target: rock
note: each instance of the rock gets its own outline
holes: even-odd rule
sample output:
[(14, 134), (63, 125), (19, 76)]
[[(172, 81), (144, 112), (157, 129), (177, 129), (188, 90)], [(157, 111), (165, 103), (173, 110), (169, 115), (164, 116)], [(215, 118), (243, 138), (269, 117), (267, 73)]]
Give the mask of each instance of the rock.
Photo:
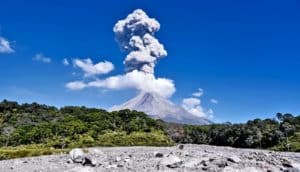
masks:
[(67, 161), (67, 163), (73, 163), (73, 160), (69, 158)]
[(282, 160), (282, 165), (285, 167), (289, 168), (293, 168), (293, 167), (290, 161), (289, 161), (285, 159)]
[(92, 166), (93, 167), (98, 165), (97, 160), (89, 156), (85, 156), (84, 161), (83, 160), (82, 165), (87, 166)]
[(122, 168), (120, 167), (124, 167), (124, 165), (120, 164), (118, 164), (117, 167)]
[(158, 152), (154, 152), (154, 156), (160, 158), (162, 158), (164, 156), (163, 153)]
[(124, 162), (127, 162), (127, 164), (130, 160), (129, 156), (128, 158), (126, 158), (125, 157)]
[(176, 156), (172, 155), (169, 156), (164, 158), (161, 162), (161, 164), (167, 167), (172, 168), (177, 168), (181, 166), (183, 162), (181, 159)]
[(216, 158), (209, 158), (209, 162), (213, 162), (215, 159)]
[(202, 167), (203, 172), (204, 171), (207, 171), (209, 169), (206, 167)]
[(195, 158), (196, 159), (192, 159), (187, 162), (184, 163), (184, 167), (187, 168), (195, 168), (201, 163), (200, 160)]
[(121, 157), (116, 157), (115, 160), (115, 162), (117, 162), (121, 161)]
[(224, 167), (228, 166), (227, 162), (225, 161), (220, 161), (215, 164), (220, 168), (226, 168)]
[(91, 148), (90, 150), (89, 148), (88, 154), (91, 155), (95, 156), (96, 157), (102, 157), (106, 158), (106, 154), (104, 153), (99, 149), (95, 148)]
[(105, 168), (117, 168), (117, 165), (115, 164), (111, 164), (113, 165), (109, 165)]
[(181, 150), (183, 150), (184, 146), (185, 145), (181, 144), (177, 147)]
[(238, 163), (242, 161), (241, 160), (239, 157), (234, 155), (235, 156), (232, 156), (226, 159), (229, 161), (234, 163)]
[(74, 149), (72, 149), (69, 153), (71, 160), (76, 163), (80, 163), (84, 162), (85, 158), (85, 155), (82, 149), (76, 148)]

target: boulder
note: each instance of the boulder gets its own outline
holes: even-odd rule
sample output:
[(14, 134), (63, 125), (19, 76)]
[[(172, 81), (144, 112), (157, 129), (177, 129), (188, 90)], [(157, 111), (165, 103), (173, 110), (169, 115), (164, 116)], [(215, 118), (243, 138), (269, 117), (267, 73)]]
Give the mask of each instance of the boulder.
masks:
[(74, 149), (72, 149), (69, 153), (71, 160), (76, 163), (83, 163), (85, 160), (86, 155), (85, 154), (82, 149), (76, 148)]

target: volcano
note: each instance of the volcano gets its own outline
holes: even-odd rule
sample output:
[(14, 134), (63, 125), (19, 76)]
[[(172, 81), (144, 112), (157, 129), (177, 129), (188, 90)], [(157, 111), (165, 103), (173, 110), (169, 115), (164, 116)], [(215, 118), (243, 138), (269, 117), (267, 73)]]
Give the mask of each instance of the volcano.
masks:
[(211, 124), (212, 122), (206, 118), (200, 117), (193, 115), (181, 107), (177, 105), (176, 105), (167, 99), (157, 94), (153, 93), (145, 92), (141, 92), (140, 94), (126, 102), (120, 105), (112, 107), (111, 110), (113, 111), (127, 109), (139, 111), (141, 111), (145, 113), (151, 117), (155, 119), (161, 119), (167, 122), (177, 123), (184, 124), (200, 125)]

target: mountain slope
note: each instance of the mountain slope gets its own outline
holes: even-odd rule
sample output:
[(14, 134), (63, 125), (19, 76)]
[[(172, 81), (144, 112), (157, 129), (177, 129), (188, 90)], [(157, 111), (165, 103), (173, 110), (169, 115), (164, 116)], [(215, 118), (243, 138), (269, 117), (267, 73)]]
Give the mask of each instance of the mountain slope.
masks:
[(160, 119), (161, 119), (168, 122), (172, 122), (186, 124), (200, 124), (200, 125), (213, 123), (212, 122), (204, 118), (202, 118), (195, 116), (191, 114), (181, 107), (174, 104), (170, 101), (156, 94), (144, 92), (141, 92), (139, 95), (122, 104), (118, 106), (114, 106), (111, 110), (117, 110), (128, 109), (140, 111), (144, 112), (153, 118)]

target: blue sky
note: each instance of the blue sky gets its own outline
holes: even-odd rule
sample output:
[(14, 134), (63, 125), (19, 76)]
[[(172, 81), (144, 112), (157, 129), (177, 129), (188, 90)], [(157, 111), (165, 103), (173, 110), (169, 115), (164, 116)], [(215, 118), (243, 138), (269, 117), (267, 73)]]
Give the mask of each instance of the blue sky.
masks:
[[(136, 94), (135, 90), (126, 90), (118, 91), (90, 88), (78, 91), (73, 91), (66, 89), (65, 84), (81, 77), (81, 71), (71, 65), (67, 66), (62, 64), (62, 59), (90, 58), (95, 62), (107, 60), (114, 64), (115, 68), (109, 75), (124, 73), (123, 59), (126, 55), (120, 49), (114, 38), (113, 27), (117, 21), (124, 18), (135, 9), (141, 8), (151, 17), (157, 18), (161, 25), (161, 30), (155, 35), (165, 47), (168, 52), (168, 56), (160, 61), (155, 69), (156, 76), (173, 79), (176, 86), (176, 92), (170, 99), (180, 105), (183, 98), (190, 97), (199, 87), (205, 91), (201, 99), (202, 106), (207, 109), (213, 109), (215, 121), (243, 122), (258, 117), (262, 118), (273, 117), (276, 112), (287, 112), (299, 114), (300, 84), (300, 1), (296, 0), (285, 1), (271, 0), (235, 1), (210, 0), (200, 1), (196, 0), (174, 1), (127, 0), (121, 1), (114, 0), (108, 1), (65, 1), (53, 0), (47, 2), (12, 0), (1, 2), (0, 11), (0, 36), (8, 40), (15, 52), (11, 53), (0, 53), (0, 99), (7, 99), (22, 102), (36, 102), (59, 106), (70, 105), (81, 105), (106, 108), (123, 102)], [(35, 59), (37, 53), (49, 58), (51, 62), (46, 63)], [(209, 101), (213, 98), (218, 100), (218, 104), (214, 104)]]

